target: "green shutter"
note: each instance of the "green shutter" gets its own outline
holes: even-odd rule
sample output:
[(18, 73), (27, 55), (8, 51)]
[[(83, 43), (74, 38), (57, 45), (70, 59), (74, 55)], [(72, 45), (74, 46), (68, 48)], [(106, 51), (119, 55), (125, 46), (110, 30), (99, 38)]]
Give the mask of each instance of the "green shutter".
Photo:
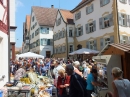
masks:
[(99, 28), (102, 29), (104, 28), (103, 18), (100, 18), (99, 21)]
[(90, 49), (90, 43), (91, 42), (87, 41), (86, 46), (86, 48)]
[(114, 36), (110, 36), (110, 43), (114, 43)]
[(93, 31), (96, 31), (96, 21), (97, 20), (93, 21)]
[(118, 13), (118, 17), (119, 25), (123, 26), (121, 25), (123, 25), (121, 19), (121, 13)]
[(97, 40), (94, 40), (94, 50), (97, 50)]
[(84, 25), (86, 26), (86, 34), (89, 34), (89, 31), (88, 24)]
[(81, 26), (81, 35), (83, 35), (83, 26)]
[(103, 5), (103, 0), (100, 0), (100, 7), (104, 6)]
[(113, 24), (113, 14), (109, 14), (109, 18), (110, 26), (114, 25)]
[(86, 16), (88, 13), (88, 7), (86, 7)]
[(93, 13), (94, 10), (94, 5), (92, 3), (91, 7)]
[(100, 50), (102, 50), (104, 46), (104, 39), (102, 37), (100, 40)]

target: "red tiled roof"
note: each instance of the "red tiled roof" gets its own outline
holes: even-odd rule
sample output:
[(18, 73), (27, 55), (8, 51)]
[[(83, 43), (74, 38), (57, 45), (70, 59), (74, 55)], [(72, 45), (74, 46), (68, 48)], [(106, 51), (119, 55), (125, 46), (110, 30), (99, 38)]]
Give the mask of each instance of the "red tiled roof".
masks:
[(28, 31), (30, 28), (30, 15), (26, 15), (26, 25)]
[(34, 13), (39, 24), (39, 25), (46, 26), (52, 26), (53, 28), (55, 21), (58, 9), (54, 8), (49, 8), (41, 7), (33, 6), (32, 9)]
[(73, 14), (68, 10), (65, 10), (61, 9), (60, 11), (65, 22), (69, 24), (74, 24), (73, 18)]

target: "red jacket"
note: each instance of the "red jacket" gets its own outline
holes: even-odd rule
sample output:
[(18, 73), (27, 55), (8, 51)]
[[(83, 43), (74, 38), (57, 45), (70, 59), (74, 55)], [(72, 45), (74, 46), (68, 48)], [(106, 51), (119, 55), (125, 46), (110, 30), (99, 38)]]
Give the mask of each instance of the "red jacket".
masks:
[(63, 88), (60, 88), (60, 84), (61, 85), (70, 84), (70, 76), (66, 75), (65, 77), (65, 81), (64, 84), (62, 84), (62, 79), (59, 75), (57, 82), (57, 86), (60, 96), (62, 94), (63, 90)]

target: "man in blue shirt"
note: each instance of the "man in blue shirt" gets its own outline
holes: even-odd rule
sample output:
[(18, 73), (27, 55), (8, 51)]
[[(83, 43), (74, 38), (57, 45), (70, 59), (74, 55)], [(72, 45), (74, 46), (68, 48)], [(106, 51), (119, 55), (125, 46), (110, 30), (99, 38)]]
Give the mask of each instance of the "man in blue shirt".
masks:
[(100, 84), (97, 82), (96, 82), (95, 78), (97, 78), (97, 70), (96, 69), (92, 69), (90, 74), (88, 74), (87, 79), (87, 85), (86, 90), (87, 88), (87, 97), (93, 97), (91, 95), (93, 91), (94, 93), (94, 86), (101, 86), (101, 84)]

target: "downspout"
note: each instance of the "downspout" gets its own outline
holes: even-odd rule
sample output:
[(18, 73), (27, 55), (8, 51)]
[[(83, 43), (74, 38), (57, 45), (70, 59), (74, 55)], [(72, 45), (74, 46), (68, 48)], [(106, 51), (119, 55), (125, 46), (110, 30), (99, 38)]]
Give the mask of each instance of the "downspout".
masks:
[(66, 51), (67, 51), (66, 54), (67, 60), (68, 58), (68, 40), (67, 27), (67, 22), (66, 25), (66, 48), (67, 46)]
[(118, 38), (118, 43), (120, 43), (120, 38), (119, 25), (119, 20), (118, 9), (118, 5), (117, 0), (115, 0), (116, 4), (115, 8), (117, 16), (117, 28), (118, 26), (117, 30)]
[(10, 82), (10, 0), (7, 0), (7, 9), (8, 7), (7, 12), (7, 18), (8, 32), (8, 82)]

